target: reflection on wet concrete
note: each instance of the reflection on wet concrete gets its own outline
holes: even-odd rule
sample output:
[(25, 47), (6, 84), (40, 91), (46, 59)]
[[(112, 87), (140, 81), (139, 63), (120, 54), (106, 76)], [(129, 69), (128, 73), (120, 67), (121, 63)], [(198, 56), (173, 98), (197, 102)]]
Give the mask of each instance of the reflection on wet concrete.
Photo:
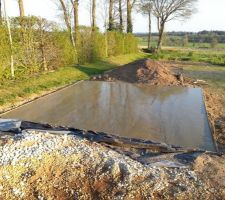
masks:
[(186, 147), (202, 148), (208, 150), (215, 150), (215, 149), (208, 122), (202, 96), (202, 92), (200, 88), (166, 87), (157, 87), (143, 86), (124, 83), (92, 82), (87, 81), (64, 89), (53, 94), (39, 99), (1, 116), (3, 118), (17, 118), (23, 120), (27, 120), (36, 122), (49, 123), (57, 125), (71, 126), (81, 129), (92, 130), (114, 134), (116, 134), (127, 137), (138, 138), (164, 142), (170, 144), (180, 145)]

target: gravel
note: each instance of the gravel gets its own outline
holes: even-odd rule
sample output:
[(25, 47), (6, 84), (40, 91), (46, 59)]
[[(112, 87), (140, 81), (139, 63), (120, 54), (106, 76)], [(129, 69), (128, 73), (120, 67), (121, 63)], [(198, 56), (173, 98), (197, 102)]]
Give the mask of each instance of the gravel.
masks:
[[(43, 131), (29, 131), (23, 131), (21, 135), (16, 135), (0, 146), (0, 199), (4, 199), (9, 197), (13, 199), (31, 199), (35, 197), (37, 199), (51, 199), (53, 194), (55, 199), (61, 199), (57, 191), (61, 191), (66, 197), (63, 199), (94, 199), (93, 195), (98, 199), (172, 199), (195, 199), (197, 196), (200, 199), (206, 199), (210, 197), (221, 197), (220, 193), (214, 188), (205, 183), (198, 174), (191, 167), (185, 168), (170, 168), (148, 165), (144, 165), (128, 157), (102, 145), (74, 135), (70, 135), (66, 134), (58, 135)], [(38, 168), (32, 167), (32, 159), (38, 159), (38, 165), (44, 163), (45, 155), (53, 156), (58, 155), (66, 159), (62, 163), (62, 166), (71, 173), (62, 172), (58, 178), (54, 176), (48, 179), (53, 183), (46, 183), (42, 177), (48, 178), (43, 170), (43, 175), (37, 175)], [(23, 172), (17, 176), (17, 172), (9, 171), (9, 167), (15, 167), (22, 166)], [(76, 179), (75, 183), (83, 182), (81, 184), (69, 186), (69, 181), (73, 175)], [(15, 184), (12, 177), (19, 177), (19, 183)], [(35, 183), (35, 189), (31, 183), (35, 176), (38, 176)], [(73, 156), (72, 162), (66, 160), (69, 156)], [(62, 180), (63, 184), (55, 184), (55, 182)], [(46, 189), (36, 189), (43, 186), (44, 184)], [(49, 191), (56, 189), (56, 192), (52, 193)], [(53, 165), (50, 169), (55, 169)]]

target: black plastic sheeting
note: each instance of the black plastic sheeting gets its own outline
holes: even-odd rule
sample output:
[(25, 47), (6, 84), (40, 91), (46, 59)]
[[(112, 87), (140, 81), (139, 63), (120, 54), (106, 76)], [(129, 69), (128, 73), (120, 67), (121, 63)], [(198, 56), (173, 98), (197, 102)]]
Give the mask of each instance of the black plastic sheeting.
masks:
[(58, 135), (66, 134), (71, 135), (77, 136), (81, 138), (86, 139), (92, 142), (96, 142), (120, 153), (126, 155), (135, 160), (141, 163), (146, 165), (168, 167), (173, 167), (177, 168), (184, 167), (189, 167), (199, 155), (205, 154), (211, 154), (220, 155), (214, 152), (210, 152), (198, 149), (189, 149), (163, 143), (155, 142), (146, 140), (138, 139), (126, 138), (108, 134), (104, 133), (89, 131), (81, 130), (73, 128), (65, 127), (54, 127), (48, 124), (43, 124), (35, 123), (27, 121), (14, 120), (10, 119), (0, 119), (0, 137), (6, 133), (10, 133), (16, 135), (21, 134), (25, 131), (33, 130), (39, 132), (46, 132)]

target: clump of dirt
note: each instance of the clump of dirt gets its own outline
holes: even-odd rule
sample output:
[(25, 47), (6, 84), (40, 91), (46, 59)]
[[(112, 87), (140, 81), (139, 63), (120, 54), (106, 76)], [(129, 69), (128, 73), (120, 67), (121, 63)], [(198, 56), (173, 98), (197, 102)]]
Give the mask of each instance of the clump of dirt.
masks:
[(138, 82), (141, 83), (147, 83), (153, 85), (180, 85), (180, 82), (176, 76), (172, 74), (171, 70), (164, 64), (164, 65), (159, 62), (148, 59), (144, 62), (144, 66), (138, 69), (137, 72)]
[(182, 85), (183, 83), (182, 77), (178, 74), (174, 74), (170, 68), (170, 67), (165, 64), (160, 63), (160, 62), (149, 59), (141, 59), (143, 60), (136, 61), (123, 66), (108, 72), (107, 72), (102, 76), (97, 76), (92, 78), (92, 80), (114, 81), (122, 81), (132, 83), (143, 83), (151, 85), (162, 85), (166, 86), (175, 85)]

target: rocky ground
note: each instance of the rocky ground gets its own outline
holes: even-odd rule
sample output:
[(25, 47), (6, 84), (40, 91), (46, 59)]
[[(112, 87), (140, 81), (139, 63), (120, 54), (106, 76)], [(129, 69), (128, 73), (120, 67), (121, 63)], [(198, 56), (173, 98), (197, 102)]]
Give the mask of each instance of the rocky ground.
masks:
[(129, 156), (119, 153), (111, 148), (75, 135), (61, 134), (57, 135), (54, 133), (44, 131), (23, 131), (23, 134), (12, 136), (3, 143), (0, 147), (0, 199), (105, 199), (197, 199), (223, 199), (225, 196), (225, 181), (224, 172), (225, 158), (217, 155), (200, 154), (195, 161), (188, 165), (180, 167), (166, 167), (161, 165), (142, 164)]
[[(130, 199), (140, 200), (149, 199), (225, 199), (225, 155), (193, 150), (189, 150), (163, 144), (134, 140), (130, 140), (92, 132), (87, 132), (75, 130), (55, 131), (48, 127), (48, 131), (41, 130), (40, 127), (36, 130), (23, 129), (22, 133), (16, 134), (12, 132), (8, 133), (0, 134), (0, 199), (61, 199)], [(118, 80), (133, 83), (137, 83), (153, 85), (179, 85), (194, 86), (193, 80), (186, 80), (178, 73), (172, 73), (171, 70), (177, 70), (161, 63), (149, 60), (141, 60), (99, 76), (92, 78), (95, 80), (114, 81)], [(218, 99), (211, 95), (209, 91), (205, 90), (206, 104), (210, 119), (215, 130), (214, 134), (216, 141), (222, 145), (225, 140), (223, 136), (224, 130), (222, 116), (223, 109), (216, 104)]]

